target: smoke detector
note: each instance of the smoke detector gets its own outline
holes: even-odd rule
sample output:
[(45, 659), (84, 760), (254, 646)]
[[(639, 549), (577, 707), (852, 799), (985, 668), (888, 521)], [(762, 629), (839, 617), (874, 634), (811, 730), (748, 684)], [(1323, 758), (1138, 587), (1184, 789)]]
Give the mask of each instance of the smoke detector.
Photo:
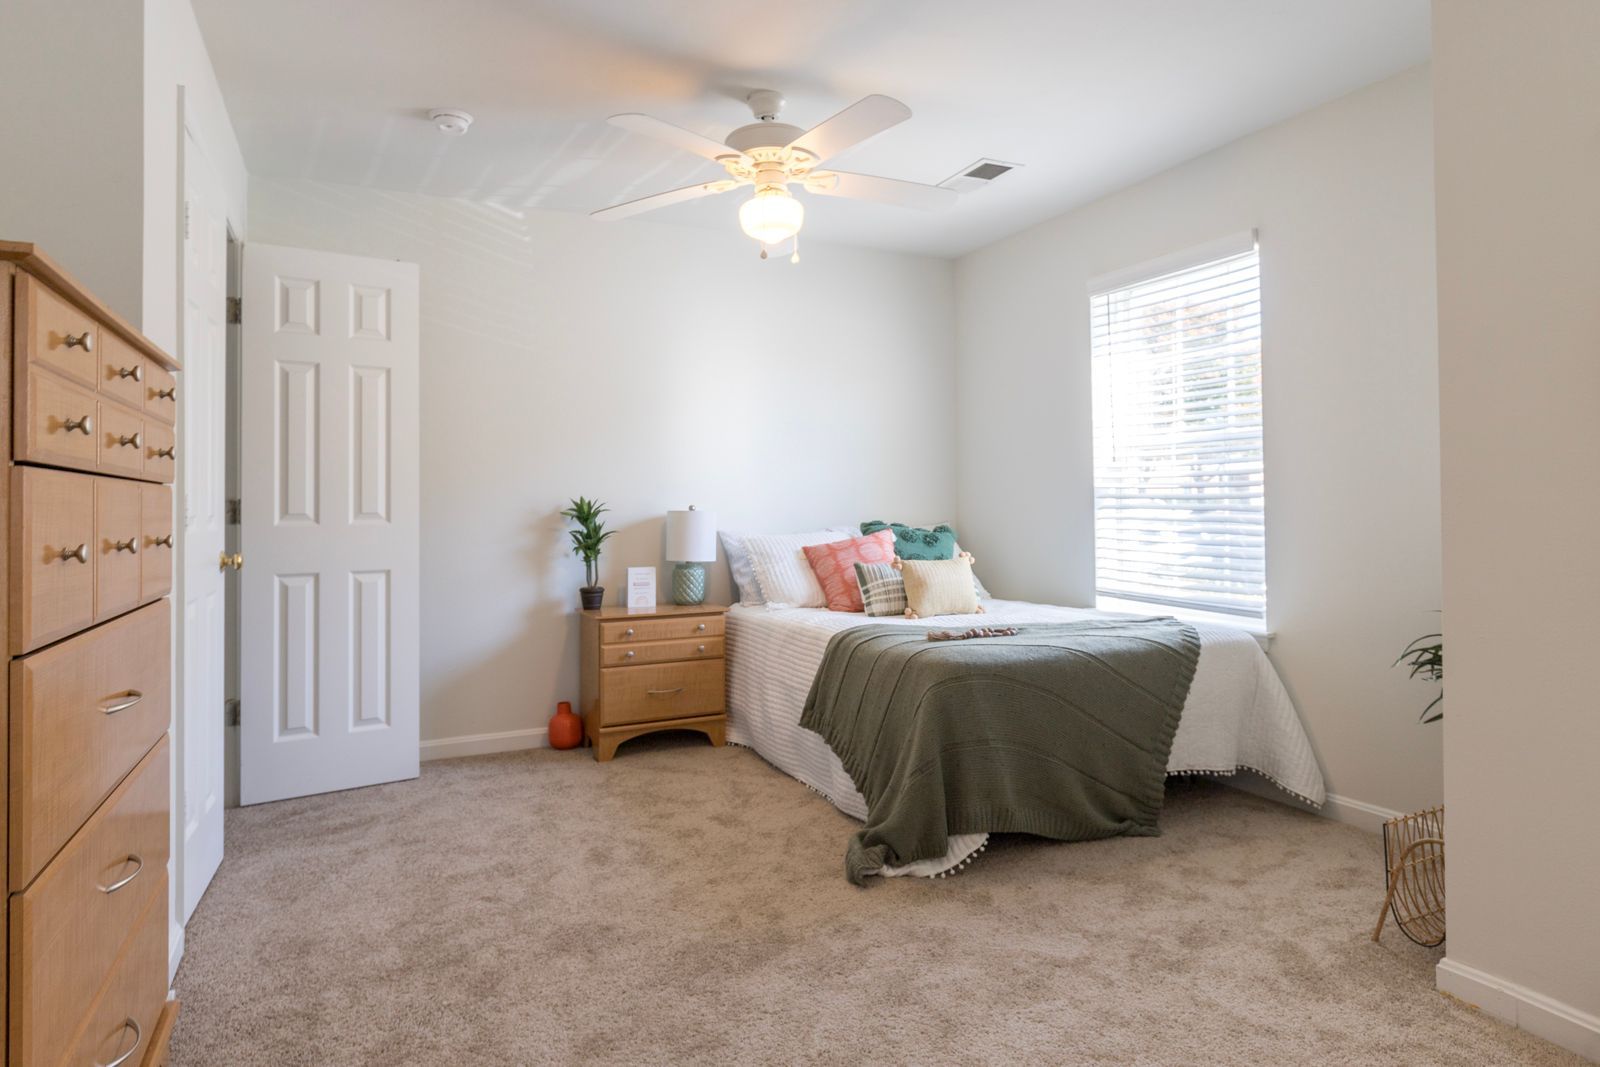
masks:
[(456, 136), (465, 135), (475, 119), (469, 112), (453, 108), (439, 108), (431, 110), (428, 114), (429, 119), (434, 122), (438, 129), (447, 135)]

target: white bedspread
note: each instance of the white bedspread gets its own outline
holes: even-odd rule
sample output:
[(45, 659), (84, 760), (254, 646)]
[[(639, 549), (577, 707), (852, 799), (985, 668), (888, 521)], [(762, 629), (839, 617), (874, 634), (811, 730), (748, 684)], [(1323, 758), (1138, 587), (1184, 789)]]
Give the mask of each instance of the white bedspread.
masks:
[[(837, 808), (864, 821), (867, 806), (835, 754), (819, 736), (798, 726), (804, 703), (830, 637), (838, 631), (865, 624), (884, 623), (961, 631), (974, 626), (1061, 622), (1100, 617), (1105, 613), (1017, 601), (987, 600), (985, 614), (921, 620), (882, 618), (810, 608), (732, 607), (727, 616), (726, 652), (729, 668), (728, 741), (752, 748), (769, 762), (827, 797)], [(1326, 800), (1323, 778), (1302, 725), (1281, 681), (1253, 635), (1227, 626), (1195, 623), (1203, 648), (1167, 765), (1169, 774), (1232, 774), (1245, 767), (1260, 773), (1288, 792), (1319, 807)], [(949, 856), (884, 873), (937, 874), (960, 865), (983, 846), (986, 834), (953, 838)]]

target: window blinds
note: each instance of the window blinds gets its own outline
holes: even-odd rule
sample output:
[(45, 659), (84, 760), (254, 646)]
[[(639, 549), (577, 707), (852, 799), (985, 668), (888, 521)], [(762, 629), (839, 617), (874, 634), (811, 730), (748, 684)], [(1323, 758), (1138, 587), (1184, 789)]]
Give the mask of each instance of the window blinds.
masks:
[(1091, 293), (1095, 511), (1097, 588), (1099, 595), (1264, 619), (1265, 595), (1259, 265), (1253, 234), (1232, 243), (1245, 248), (1175, 270), (1154, 267), (1139, 280), (1118, 279), (1115, 286)]

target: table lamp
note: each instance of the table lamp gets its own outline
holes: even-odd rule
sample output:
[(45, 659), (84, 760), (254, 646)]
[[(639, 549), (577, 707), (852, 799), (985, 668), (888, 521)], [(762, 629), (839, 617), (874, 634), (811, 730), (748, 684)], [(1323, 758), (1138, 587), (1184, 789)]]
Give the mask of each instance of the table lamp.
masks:
[(716, 555), (715, 514), (700, 511), (691, 505), (688, 510), (668, 511), (666, 526), (666, 559), (677, 564), (673, 574), (673, 601), (679, 605), (696, 605), (704, 603), (706, 595), (706, 571), (703, 563), (715, 561)]

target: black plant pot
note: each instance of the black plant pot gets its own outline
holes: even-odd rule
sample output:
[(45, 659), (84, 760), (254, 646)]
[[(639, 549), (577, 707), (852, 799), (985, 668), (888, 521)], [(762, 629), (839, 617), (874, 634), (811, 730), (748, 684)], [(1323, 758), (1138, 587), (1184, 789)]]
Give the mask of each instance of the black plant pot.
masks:
[(605, 591), (603, 587), (595, 586), (580, 587), (581, 606), (585, 610), (595, 610), (601, 608)]

